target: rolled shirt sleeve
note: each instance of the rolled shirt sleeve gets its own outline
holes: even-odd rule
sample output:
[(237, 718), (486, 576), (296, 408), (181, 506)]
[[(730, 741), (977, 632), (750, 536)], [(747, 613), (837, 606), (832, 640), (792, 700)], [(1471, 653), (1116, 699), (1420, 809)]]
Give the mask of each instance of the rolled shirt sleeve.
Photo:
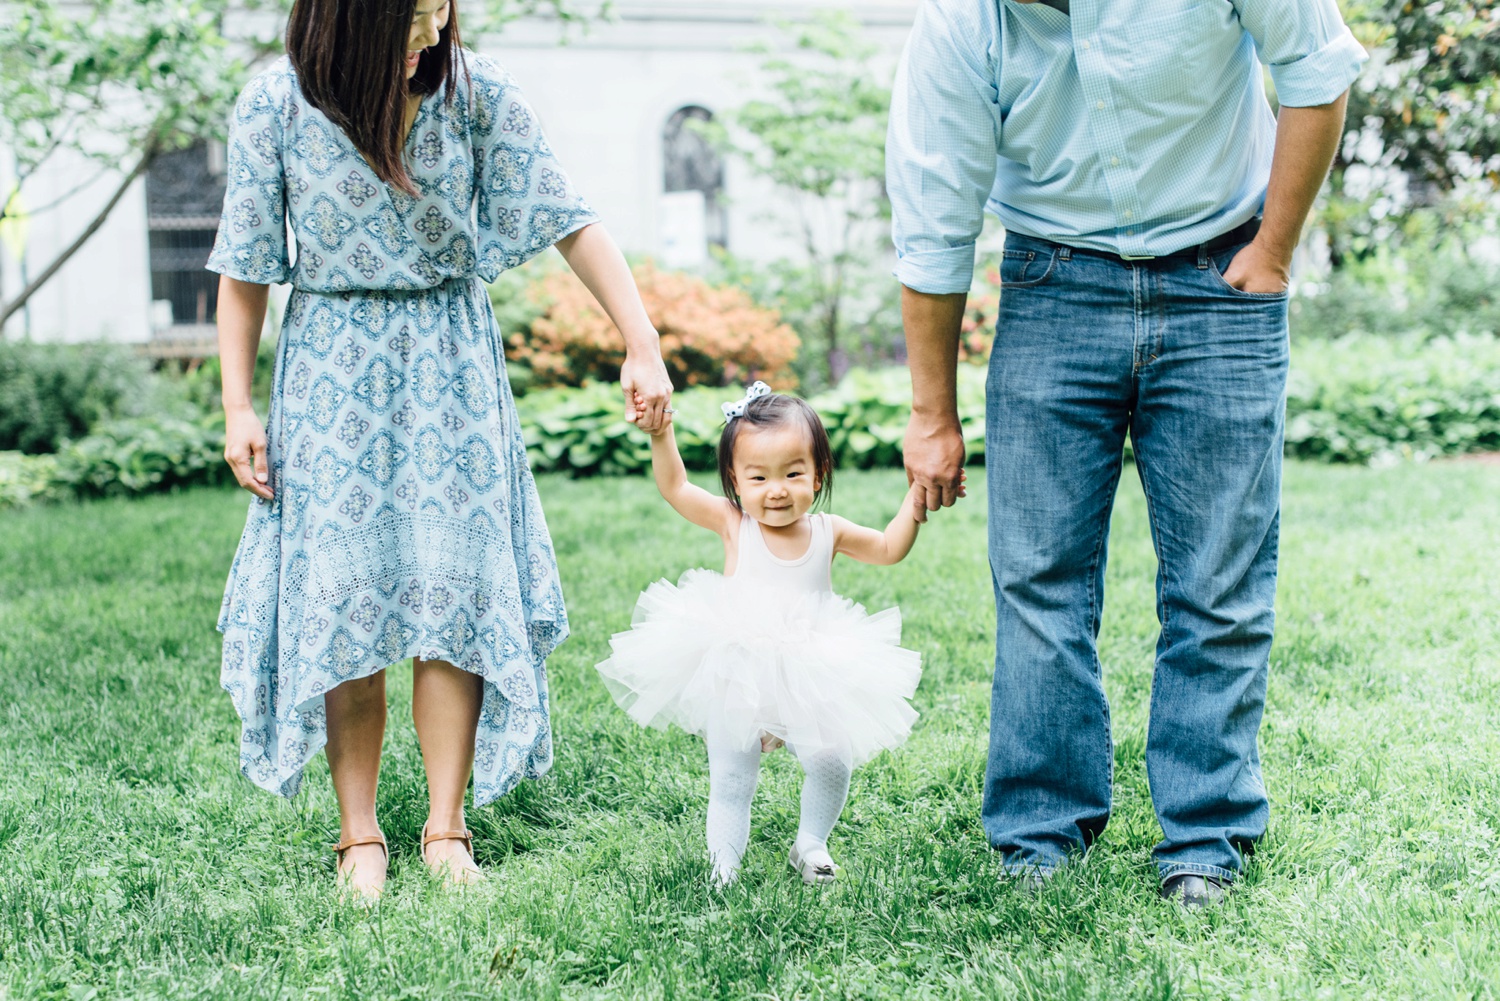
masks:
[(892, 207), (892, 233), (898, 261), (894, 274), (903, 285), (922, 293), (968, 292), (972, 279), (976, 241), (982, 229), (984, 206), (995, 180), (1001, 126), (995, 58), (990, 48), (998, 38), (997, 12), (994, 4), (955, 3), (950, 0), (924, 0), (919, 9), (894, 82), (887, 138), (887, 187)]
[(1368, 55), (1342, 20), (1335, 0), (1232, 0), (1242, 25), (1253, 40), (1260, 60), (1268, 66), (1280, 105), (1290, 107), (1311, 107), (1332, 103), (1352, 85)]

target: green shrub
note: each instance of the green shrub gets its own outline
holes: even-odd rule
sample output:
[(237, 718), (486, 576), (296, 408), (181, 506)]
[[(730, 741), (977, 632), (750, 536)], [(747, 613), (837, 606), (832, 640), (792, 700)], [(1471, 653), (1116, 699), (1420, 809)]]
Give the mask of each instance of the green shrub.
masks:
[[(1297, 343), (1288, 394), (1287, 453), (1296, 457), (1335, 462), (1375, 462), (1500, 449), (1500, 338), (1489, 334), (1431, 338), (1418, 334), (1399, 338), (1363, 335)], [(137, 493), (200, 484), (228, 484), (234, 480), (223, 460), (224, 433), (220, 414), (190, 420), (169, 416), (112, 420), (48, 457), (0, 451), (0, 508), (56, 497)], [(591, 383), (582, 387), (535, 390), (519, 402), (520, 416), (530, 459), (537, 472), (566, 472), (576, 476), (625, 474), (650, 470), (650, 439), (624, 420), (618, 388), (612, 383)], [(902, 368), (852, 372), (838, 387), (810, 398), (827, 426), (837, 463), (844, 469), (899, 465), (908, 412), (909, 372)], [(737, 389), (696, 387), (673, 394), (675, 436), (688, 468), (712, 471), (723, 420), (719, 405), (737, 394)], [(958, 402), (970, 462), (984, 460), (984, 368), (962, 364), (958, 371)]]
[[(609, 383), (591, 383), (579, 389), (560, 388), (532, 392), (518, 404), (529, 455), (535, 471), (568, 472), (577, 476), (645, 471), (650, 467), (649, 438), (624, 421), (619, 388)], [(836, 388), (810, 398), (827, 427), (837, 464), (846, 468), (899, 465), (910, 394), (909, 373), (903, 368), (890, 368), (876, 371), (855, 370)], [(724, 423), (720, 404), (737, 396), (736, 388), (693, 388), (673, 394), (675, 437), (688, 469), (706, 471), (716, 467), (715, 449)], [(959, 374), (959, 403), (971, 460), (983, 459), (984, 370), (962, 365)]]
[(108, 417), (141, 413), (152, 377), (148, 364), (127, 347), (100, 343), (77, 344), (0, 343), (0, 450), (16, 450), (33, 455), (55, 452), (66, 440), (83, 436), (98, 422)]
[(55, 484), (56, 461), (53, 455), (30, 455), (16, 451), (0, 452), (0, 510), (25, 506), (33, 502), (57, 498), (64, 494)]
[(1325, 282), (1301, 284), (1289, 304), (1291, 333), (1299, 340), (1336, 338), (1355, 332), (1398, 336), (1415, 333), (1439, 336), (1461, 333), (1500, 333), (1500, 269), (1493, 264), (1472, 259), (1453, 247), (1437, 246), (1425, 254), (1382, 254), (1367, 260), (1352, 262), (1330, 275)]
[(1287, 453), (1293, 456), (1339, 462), (1364, 462), (1408, 458), (1422, 459), (1474, 451), (1500, 450), (1500, 337), (1490, 334), (1429, 338), (1416, 334), (1396, 338), (1354, 333), (1334, 340), (1299, 342), (1294, 349), (1288, 396)]
[[(902, 445), (910, 413), (910, 371), (895, 367), (876, 370), (854, 370), (836, 387), (810, 399), (827, 426), (837, 465), (846, 468), (869, 468), (901, 465)], [(980, 462), (984, 458), (985, 369), (963, 364), (958, 369), (958, 406), (970, 462)]]
[[(577, 388), (562, 387), (532, 391), (518, 403), (529, 459), (535, 471), (566, 471), (578, 476), (599, 474), (612, 475), (648, 470), (650, 466), (650, 438), (623, 419), (623, 400), (616, 384), (593, 382)], [(732, 390), (695, 388), (673, 394), (674, 428), (679, 448), (689, 469), (713, 469), (715, 449), (722, 420), (718, 405)]]
[(71, 443), (57, 453), (54, 480), (55, 486), (80, 496), (136, 494), (182, 486), (221, 484), (234, 481), (223, 455), (225, 443), (222, 415), (214, 415), (194, 421), (165, 417), (123, 419), (106, 423), (92, 434)]
[[(222, 371), (220, 357), (213, 356), (192, 367), (180, 369), (175, 362), (167, 362), (155, 373), (153, 406), (141, 412), (168, 413), (190, 419), (202, 414), (214, 414), (222, 409)], [(276, 337), (262, 337), (259, 343), (251, 389), (251, 398), (258, 415), (263, 419), (267, 416), (277, 353)]]
[[(1487, 334), (1448, 337), (1351, 335), (1331, 340), (1298, 342), (1288, 392), (1287, 454), (1297, 457), (1335, 462), (1368, 462), (1500, 450), (1500, 337)], [(617, 388), (606, 383), (534, 393), (521, 402), (521, 414), (531, 459), (537, 471), (564, 471), (579, 475), (631, 472), (649, 469), (649, 444), (644, 436), (622, 420)], [(899, 466), (910, 398), (909, 373), (903, 368), (853, 372), (836, 388), (810, 398), (827, 426), (837, 463), (843, 467)], [(723, 422), (717, 405), (734, 394), (732, 390), (694, 389), (674, 394), (675, 427), (686, 465), (696, 470), (714, 469), (714, 447)], [(984, 368), (962, 364), (958, 371), (958, 401), (970, 462), (984, 461)]]

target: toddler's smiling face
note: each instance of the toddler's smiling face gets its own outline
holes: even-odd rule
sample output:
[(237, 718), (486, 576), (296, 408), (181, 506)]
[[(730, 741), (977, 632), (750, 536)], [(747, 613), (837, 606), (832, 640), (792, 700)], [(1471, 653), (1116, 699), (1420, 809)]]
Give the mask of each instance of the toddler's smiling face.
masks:
[(795, 523), (813, 507), (819, 486), (812, 446), (807, 430), (794, 423), (772, 427), (744, 428), (736, 438), (732, 465), (735, 488), (744, 511), (758, 522), (772, 528), (785, 527)]

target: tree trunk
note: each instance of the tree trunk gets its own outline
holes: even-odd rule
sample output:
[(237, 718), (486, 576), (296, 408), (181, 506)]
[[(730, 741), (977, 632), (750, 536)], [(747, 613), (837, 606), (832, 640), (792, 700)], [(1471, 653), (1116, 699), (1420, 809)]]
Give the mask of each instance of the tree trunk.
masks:
[(99, 229), (132, 184), (150, 166), (160, 148), (152, 141), (147, 146), (134, 168), (124, 179), (107, 202), (78, 237), (51, 262), (41, 273), (21, 290), (15, 298), (0, 305), (0, 332), (11, 316), (23, 308), (27, 301), (57, 273), (61, 268)]
[(840, 315), (840, 307), (839, 294), (836, 292), (831, 295), (826, 305), (824, 318), (826, 345), (826, 362), (830, 387), (836, 384), (841, 374), (838, 370), (838, 335)]

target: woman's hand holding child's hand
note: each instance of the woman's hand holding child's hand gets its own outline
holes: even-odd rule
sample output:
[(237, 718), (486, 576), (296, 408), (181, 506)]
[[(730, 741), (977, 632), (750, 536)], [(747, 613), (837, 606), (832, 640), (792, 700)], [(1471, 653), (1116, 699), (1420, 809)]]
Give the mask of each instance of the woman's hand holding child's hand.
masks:
[(672, 385), (660, 353), (628, 353), (621, 368), (620, 383), (625, 400), (626, 410), (625, 419), (650, 434), (658, 434), (669, 422), (669, 416), (664, 411), (669, 407)]
[[(663, 415), (659, 425), (654, 428), (649, 427), (642, 421), (637, 421), (638, 426), (649, 435), (654, 438), (662, 435), (672, 426), (672, 410), (668, 407), (663, 409)], [(646, 409), (645, 399), (637, 392), (633, 399), (633, 404), (637, 414), (644, 413)]]

